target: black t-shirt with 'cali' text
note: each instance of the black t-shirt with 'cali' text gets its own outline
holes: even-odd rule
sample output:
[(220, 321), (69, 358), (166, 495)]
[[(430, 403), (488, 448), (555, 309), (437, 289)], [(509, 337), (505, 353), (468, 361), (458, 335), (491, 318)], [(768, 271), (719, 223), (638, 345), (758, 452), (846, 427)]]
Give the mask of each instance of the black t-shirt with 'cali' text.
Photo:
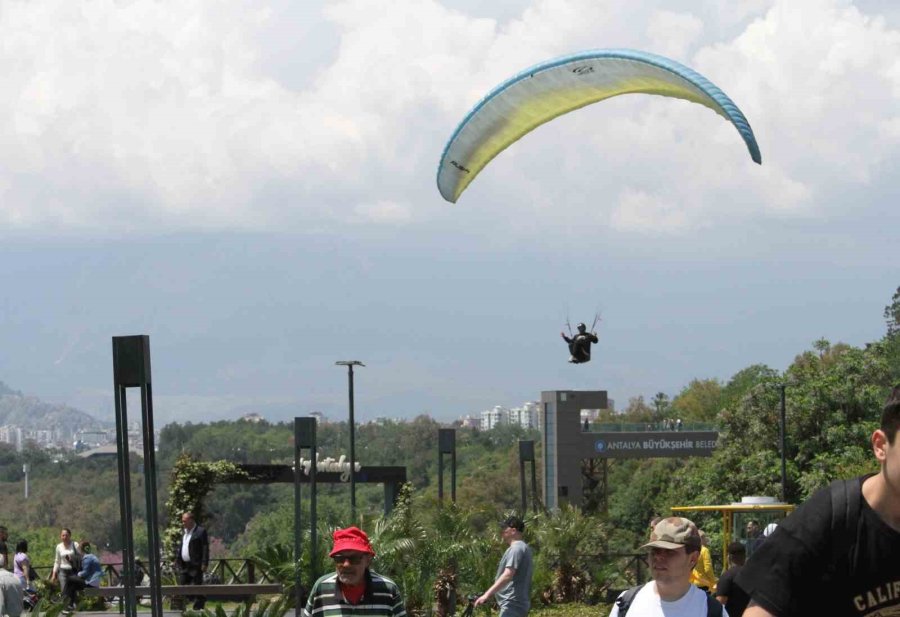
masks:
[(832, 509), (830, 489), (826, 487), (818, 492), (786, 519), (748, 561), (737, 577), (738, 584), (749, 593), (754, 602), (778, 617), (827, 616), (832, 617), (900, 617), (900, 533), (886, 524), (861, 496), (861, 506), (855, 536), (845, 546), (855, 545), (855, 557), (850, 565), (850, 557), (843, 558), (843, 562), (832, 566), (835, 536), (848, 530), (831, 532)]

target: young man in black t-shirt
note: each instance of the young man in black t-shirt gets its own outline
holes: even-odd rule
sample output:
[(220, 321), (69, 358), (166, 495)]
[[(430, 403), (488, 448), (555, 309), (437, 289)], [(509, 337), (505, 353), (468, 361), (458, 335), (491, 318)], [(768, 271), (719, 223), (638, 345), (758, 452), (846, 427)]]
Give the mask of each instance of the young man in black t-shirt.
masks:
[(900, 437), (900, 386), (896, 386), (884, 407), (880, 427), (871, 436), (872, 451), (880, 465), (880, 472), (848, 482), (845, 488), (850, 496), (838, 501), (834, 488), (821, 489), (784, 521), (750, 559), (737, 577), (738, 584), (753, 598), (743, 617), (845, 616), (864, 617), (884, 617), (900, 615)]
[(729, 617), (741, 617), (750, 601), (749, 595), (736, 583), (735, 579), (745, 563), (746, 549), (741, 542), (731, 542), (727, 549), (729, 561), (733, 565), (722, 574), (718, 581), (716, 591), (716, 597), (726, 608)]

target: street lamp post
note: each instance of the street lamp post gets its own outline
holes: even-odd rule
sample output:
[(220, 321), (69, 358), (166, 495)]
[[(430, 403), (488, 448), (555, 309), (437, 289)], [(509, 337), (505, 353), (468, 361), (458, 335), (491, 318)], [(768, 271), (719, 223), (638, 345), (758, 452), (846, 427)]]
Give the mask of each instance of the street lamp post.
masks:
[(786, 394), (785, 383), (780, 383), (780, 428), (781, 472), (781, 483), (782, 493), (781, 498), (783, 503), (787, 503), (786, 496)]
[(351, 524), (356, 524), (356, 507), (355, 484), (355, 431), (354, 408), (354, 366), (365, 366), (362, 362), (355, 360), (349, 361), (338, 361), (334, 364), (341, 366), (347, 366), (348, 370), (349, 404), (349, 424), (350, 446), (350, 482), (351, 504)]

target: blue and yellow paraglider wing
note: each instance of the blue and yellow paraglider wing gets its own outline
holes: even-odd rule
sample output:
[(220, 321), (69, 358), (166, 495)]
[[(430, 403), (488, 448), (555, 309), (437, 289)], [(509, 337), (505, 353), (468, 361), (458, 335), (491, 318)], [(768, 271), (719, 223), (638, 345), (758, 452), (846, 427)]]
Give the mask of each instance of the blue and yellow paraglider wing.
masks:
[(454, 202), (487, 164), (508, 146), (538, 126), (568, 112), (621, 94), (642, 93), (683, 99), (706, 106), (731, 122), (744, 140), (755, 163), (761, 163), (761, 155), (750, 125), (743, 114), (727, 95), (697, 72), (670, 59), (644, 52), (629, 50), (597, 50), (572, 55), (533, 66), (508, 80), (490, 92), (470, 111), (457, 128), (446, 145), (438, 168), (437, 183), (441, 194), (447, 201)]

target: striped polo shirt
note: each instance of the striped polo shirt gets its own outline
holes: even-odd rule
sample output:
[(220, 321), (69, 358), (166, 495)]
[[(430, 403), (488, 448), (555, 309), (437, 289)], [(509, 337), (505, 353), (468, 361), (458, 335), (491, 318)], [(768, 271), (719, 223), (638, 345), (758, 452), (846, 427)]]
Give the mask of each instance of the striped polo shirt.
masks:
[(359, 604), (353, 605), (343, 597), (336, 573), (327, 574), (316, 581), (310, 593), (303, 613), (303, 617), (406, 617), (406, 612), (399, 588), (393, 581), (370, 570), (366, 570), (366, 584), (364, 594)]

